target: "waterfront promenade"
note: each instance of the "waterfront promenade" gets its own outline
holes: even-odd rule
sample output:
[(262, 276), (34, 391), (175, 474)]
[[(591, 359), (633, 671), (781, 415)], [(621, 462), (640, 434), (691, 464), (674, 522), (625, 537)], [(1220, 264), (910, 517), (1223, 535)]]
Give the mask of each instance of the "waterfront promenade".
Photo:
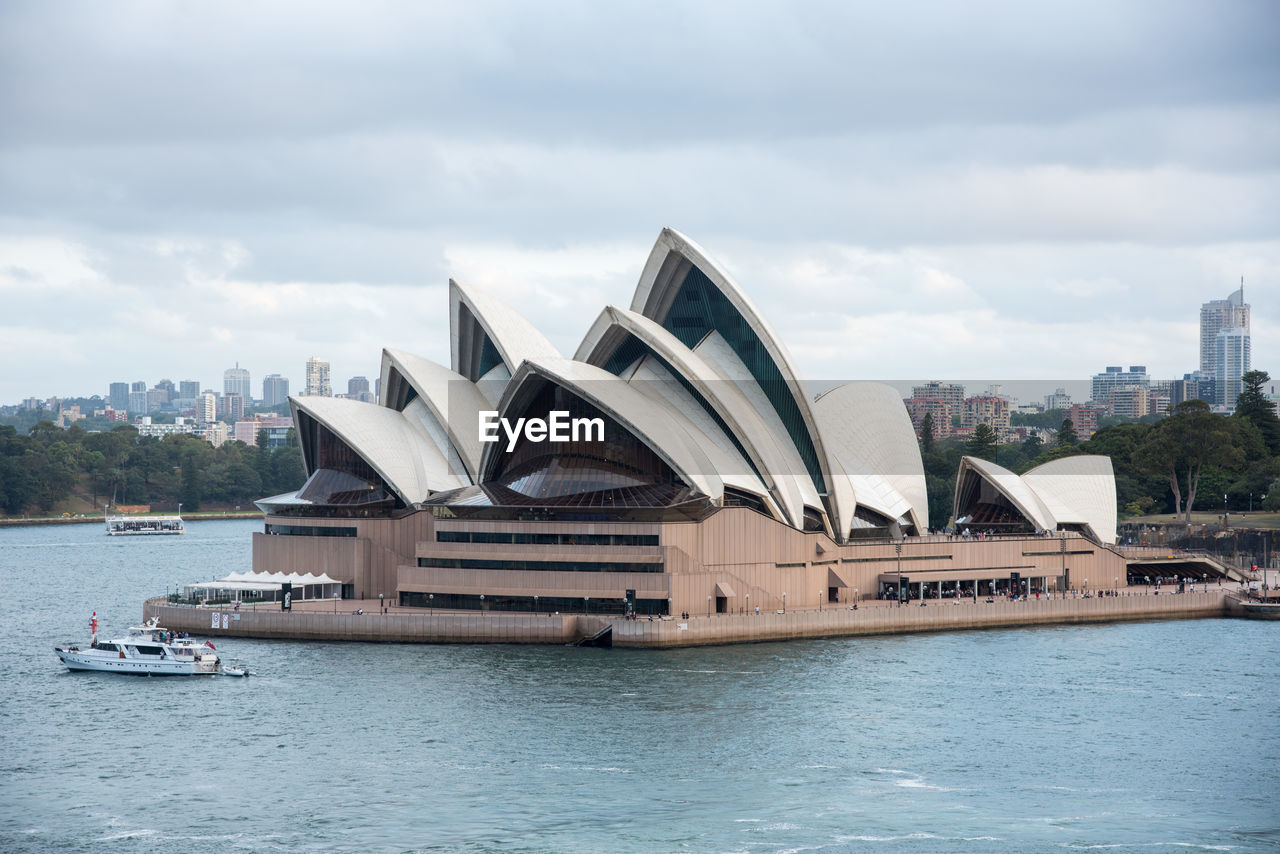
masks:
[(1127, 588), (1115, 596), (1018, 600), (929, 600), (923, 606), (917, 601), (901, 606), (881, 600), (862, 601), (856, 611), (846, 607), (792, 609), (782, 612), (692, 615), (687, 619), (676, 618), (627, 620), (621, 617), (578, 614), (533, 614), (486, 611), (436, 611), (390, 606), (380, 614), (378, 600), (337, 600), (297, 603), (289, 613), (270, 605), (243, 608), (174, 606), (161, 597), (144, 602), (144, 618), (157, 617), (165, 627), (200, 635), (315, 640), (434, 643), (568, 644), (593, 636), (611, 625), (613, 646), (655, 648), (755, 642), (787, 639), (880, 635), (1142, 620), (1216, 618), (1232, 615), (1227, 596), (1237, 588), (1229, 584), (1202, 592), (1177, 594), (1165, 589)]

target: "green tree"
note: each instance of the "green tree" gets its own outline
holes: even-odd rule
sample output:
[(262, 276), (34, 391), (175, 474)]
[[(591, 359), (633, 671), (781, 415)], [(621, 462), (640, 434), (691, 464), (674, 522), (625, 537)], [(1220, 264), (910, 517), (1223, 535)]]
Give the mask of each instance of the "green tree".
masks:
[(1252, 422), (1258, 429), (1269, 453), (1274, 456), (1280, 454), (1280, 418), (1276, 414), (1275, 409), (1265, 395), (1263, 388), (1271, 379), (1266, 371), (1254, 370), (1245, 373), (1242, 378), (1244, 388), (1238, 396), (1234, 416)]
[(1073, 446), (1079, 443), (1078, 436), (1076, 432), (1075, 427), (1071, 419), (1067, 418), (1062, 421), (1057, 436), (1057, 446), (1062, 447)]
[(931, 413), (926, 412), (922, 418), (920, 424), (920, 445), (922, 453), (927, 453), (932, 450), (935, 438), (935, 431), (933, 418)]
[(978, 423), (964, 447), (967, 455), (994, 462), (997, 454), (997, 437), (995, 431), (988, 425), (984, 423)]
[[(1133, 461), (1138, 470), (1165, 475), (1174, 496), (1175, 515), (1183, 515), (1188, 524), (1205, 465), (1223, 468), (1237, 466), (1244, 461), (1244, 454), (1237, 441), (1238, 435), (1227, 418), (1211, 413), (1208, 404), (1200, 400), (1189, 400), (1178, 405), (1169, 417), (1152, 426), (1149, 432), (1134, 451)], [(1183, 495), (1186, 499), (1184, 516)]]

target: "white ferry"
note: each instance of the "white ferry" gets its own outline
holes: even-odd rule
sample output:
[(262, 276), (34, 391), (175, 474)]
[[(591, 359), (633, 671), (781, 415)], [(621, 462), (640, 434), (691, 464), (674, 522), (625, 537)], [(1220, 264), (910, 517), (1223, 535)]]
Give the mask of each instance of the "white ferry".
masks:
[(112, 536), (125, 535), (157, 535), (184, 534), (184, 526), (182, 518), (176, 515), (170, 516), (118, 516), (106, 516), (106, 524), (107, 534)]
[(158, 625), (154, 618), (145, 625), (130, 627), (125, 637), (101, 642), (97, 637), (96, 611), (91, 621), (92, 639), (90, 646), (83, 649), (77, 644), (53, 647), (59, 658), (70, 670), (83, 670), (154, 676), (225, 675), (245, 675), (242, 668), (224, 668), (213, 644), (182, 637)]

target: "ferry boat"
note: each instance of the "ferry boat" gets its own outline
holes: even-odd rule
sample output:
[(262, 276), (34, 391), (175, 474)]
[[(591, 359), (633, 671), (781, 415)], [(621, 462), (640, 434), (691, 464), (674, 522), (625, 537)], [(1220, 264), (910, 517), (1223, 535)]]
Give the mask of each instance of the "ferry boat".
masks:
[(159, 535), (184, 534), (184, 525), (181, 516), (176, 515), (168, 516), (124, 516), (118, 515), (106, 517), (106, 524), (107, 534), (112, 536), (125, 535)]
[(130, 627), (123, 638), (98, 641), (96, 611), (91, 619), (92, 641), (87, 649), (75, 644), (54, 647), (55, 652), (68, 669), (157, 676), (224, 675), (245, 676), (244, 668), (224, 668), (216, 649), (211, 642), (201, 642), (177, 635), (158, 625), (155, 618), (143, 625)]

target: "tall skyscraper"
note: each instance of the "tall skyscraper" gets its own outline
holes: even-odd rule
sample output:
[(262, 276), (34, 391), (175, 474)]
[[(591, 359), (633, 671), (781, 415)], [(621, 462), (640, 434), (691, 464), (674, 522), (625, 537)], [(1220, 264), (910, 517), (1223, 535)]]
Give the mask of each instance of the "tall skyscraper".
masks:
[(263, 379), (263, 405), (267, 407), (274, 407), (286, 404), (289, 394), (289, 380), (278, 374), (270, 374)]
[(306, 396), (317, 396), (332, 397), (332, 392), (330, 381), (330, 366), (328, 361), (314, 357), (307, 359), (306, 368)]
[(114, 410), (123, 412), (128, 410), (129, 406), (129, 395), (130, 391), (129, 384), (124, 382), (112, 382), (109, 387), (109, 405)]
[(1215, 341), (1216, 380), (1217, 402), (1222, 406), (1233, 410), (1239, 395), (1243, 389), (1242, 376), (1251, 369), (1251, 340), (1247, 328), (1237, 327), (1222, 329), (1218, 332)]
[(224, 372), (224, 394), (238, 394), (246, 407), (252, 401), (250, 374), (248, 370), (239, 368), (238, 361), (235, 367)]
[(148, 410), (147, 385), (144, 381), (132, 382), (129, 397), (129, 402), (126, 410), (131, 414), (147, 414)]
[[(1241, 328), (1249, 335), (1251, 307), (1243, 301), (1243, 278), (1240, 288), (1225, 299), (1213, 300), (1202, 305), (1200, 312), (1200, 372), (1216, 377), (1218, 373), (1218, 354), (1217, 335), (1224, 329)], [(1234, 397), (1230, 402), (1234, 405)]]
[(194, 400), (200, 395), (199, 382), (191, 380), (184, 380), (179, 382), (179, 392), (178, 397), (185, 400)]

